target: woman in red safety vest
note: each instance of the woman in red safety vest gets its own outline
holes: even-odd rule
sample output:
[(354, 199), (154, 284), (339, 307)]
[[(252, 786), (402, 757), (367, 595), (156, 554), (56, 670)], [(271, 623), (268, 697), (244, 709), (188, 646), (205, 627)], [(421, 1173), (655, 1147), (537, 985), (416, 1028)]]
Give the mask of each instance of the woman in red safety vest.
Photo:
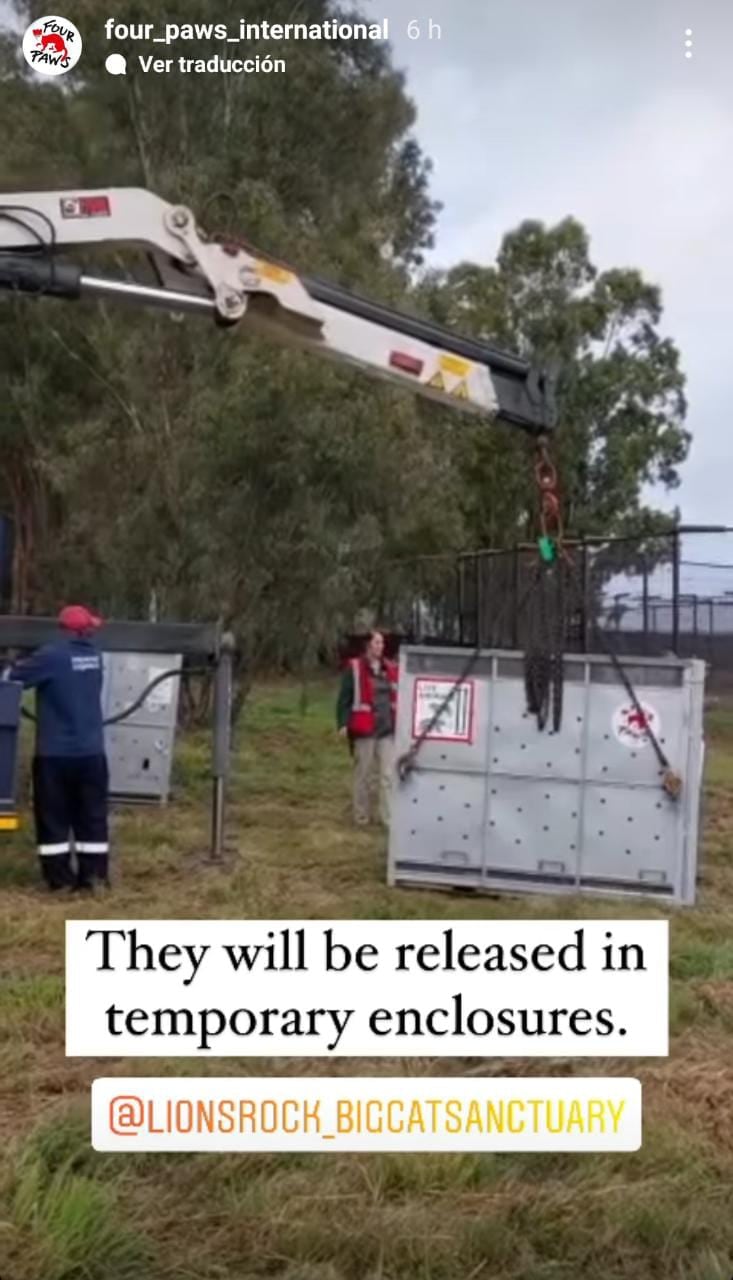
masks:
[(394, 765), (394, 736), (396, 720), (398, 673), (397, 664), (384, 657), (384, 637), (380, 631), (374, 630), (369, 635), (364, 654), (349, 661), (345, 669), (337, 705), (337, 721), (339, 733), (350, 740), (354, 764), (353, 783), (353, 812), (356, 825), (367, 825), (371, 818), (371, 790), (373, 771), (378, 771), (379, 787), (379, 817), (384, 826), (389, 826), (391, 788)]

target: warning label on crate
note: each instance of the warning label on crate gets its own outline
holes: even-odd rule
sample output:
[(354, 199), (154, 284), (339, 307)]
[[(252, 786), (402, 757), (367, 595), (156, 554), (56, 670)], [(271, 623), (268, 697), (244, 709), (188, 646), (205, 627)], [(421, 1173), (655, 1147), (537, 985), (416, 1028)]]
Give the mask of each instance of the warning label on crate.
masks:
[(413, 737), (425, 735), (426, 740), (435, 740), (471, 743), (473, 739), (474, 699), (474, 681), (465, 681), (456, 688), (455, 681), (449, 678), (419, 678), (415, 680), (413, 712)]
[(638, 708), (632, 703), (621, 705), (614, 713), (612, 723), (614, 735), (619, 742), (631, 748), (638, 748), (651, 744), (650, 730), (658, 740), (661, 729), (659, 716), (656, 710), (648, 704), (640, 703)]

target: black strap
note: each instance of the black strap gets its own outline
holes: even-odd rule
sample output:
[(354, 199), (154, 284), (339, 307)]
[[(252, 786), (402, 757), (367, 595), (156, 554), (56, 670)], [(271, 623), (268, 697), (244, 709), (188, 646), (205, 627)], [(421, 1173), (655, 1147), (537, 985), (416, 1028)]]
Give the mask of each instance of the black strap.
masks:
[[(461, 686), (471, 675), (482, 653), (481, 636), (481, 618), (477, 615), (476, 625), (477, 635), (476, 647), (470, 655), (465, 665), (428, 723), (414, 740), (409, 750), (397, 760), (397, 772), (401, 781), (405, 781), (414, 768), (418, 754), (423, 744), (447, 709)], [(494, 625), (494, 634), (497, 634), (512, 601), (512, 594), (508, 593)], [(522, 613), (533, 586), (531, 583), (516, 606), (518, 616)]]
[[(525, 682), (528, 711), (536, 715), (539, 728), (544, 729), (551, 710), (554, 733), (559, 732), (562, 721), (565, 649), (568, 596), (584, 612), (585, 604), (572, 560), (564, 551), (552, 564), (540, 562), (522, 599), (517, 605), (518, 617), (523, 613), (528, 598), (534, 593), (535, 601), (529, 620), (529, 631), (525, 653)], [(600, 648), (609, 659), (639, 718), (639, 722), (651, 743), (663, 774), (663, 788), (673, 800), (680, 795), (682, 780), (673, 769), (646, 715), (626, 670), (609, 643), (596, 620), (594, 626)], [(420, 748), (450, 704), (457, 691), (473, 671), (481, 653), (480, 640), (459, 675), (429, 721), (408, 750), (396, 763), (400, 781), (405, 781), (414, 767)], [(499, 620), (512, 599), (508, 596)]]
[[(628, 674), (618, 655), (613, 649), (596, 619), (594, 619), (593, 628), (599, 647), (610, 660), (639, 718), (639, 723), (651, 744), (663, 775), (662, 785), (666, 793), (673, 799), (678, 798), (682, 788), (682, 777), (673, 769), (653, 729), (650, 724)], [(571, 572), (569, 576), (574, 597), (581, 610), (585, 610), (585, 600), (576, 575)], [(568, 558), (568, 563), (572, 570), (572, 563)]]

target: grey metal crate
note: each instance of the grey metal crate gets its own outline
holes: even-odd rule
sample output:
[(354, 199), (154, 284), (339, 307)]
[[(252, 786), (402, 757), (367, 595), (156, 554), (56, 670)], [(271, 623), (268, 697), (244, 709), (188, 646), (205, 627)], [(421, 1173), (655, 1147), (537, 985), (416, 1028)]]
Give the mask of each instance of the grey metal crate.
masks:
[[(140, 708), (131, 717), (106, 728), (106, 746), (110, 771), (110, 794), (114, 800), (166, 803), (168, 799), (177, 721), (180, 679), (175, 677), (156, 686)], [(114, 716), (133, 704), (152, 680), (165, 670), (181, 670), (182, 655), (115, 653), (105, 653), (105, 671), (102, 700), (105, 719)]]
[[(421, 745), (415, 770), (404, 783), (395, 779), (389, 854), (389, 882), (469, 887), (477, 890), (632, 895), (691, 905), (695, 899), (700, 801), (704, 758), (703, 725), (704, 663), (697, 660), (633, 658), (627, 667), (639, 700), (672, 767), (684, 777), (682, 795), (675, 802), (662, 791), (660, 766), (649, 739), (608, 657), (574, 655), (566, 660), (563, 719), (559, 734), (540, 730), (526, 708), (522, 655), (486, 650), (433, 734)], [(402, 650), (396, 748), (403, 755), (466, 664), (466, 651), (412, 645)]]

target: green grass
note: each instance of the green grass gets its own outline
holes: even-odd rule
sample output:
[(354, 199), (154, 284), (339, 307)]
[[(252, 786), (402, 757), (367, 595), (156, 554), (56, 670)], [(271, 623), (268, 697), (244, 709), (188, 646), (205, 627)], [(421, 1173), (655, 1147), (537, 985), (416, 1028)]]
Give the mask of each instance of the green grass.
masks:
[[(216, 869), (206, 862), (209, 828), (208, 744), (200, 734), (179, 744), (170, 808), (121, 811), (115, 815), (116, 887), (112, 900), (68, 906), (42, 897), (29, 829), (3, 843), (0, 874), (0, 1272), (2, 1280), (443, 1280), (730, 1280), (733, 1275), (733, 714), (723, 709), (710, 715), (706, 842), (698, 907), (671, 913), (671, 1058), (611, 1064), (614, 1072), (641, 1076), (644, 1088), (644, 1145), (638, 1153), (579, 1156), (544, 1154), (482, 1155), (103, 1155), (90, 1150), (88, 1087), (97, 1074), (390, 1074), (401, 1065), (388, 1061), (112, 1061), (65, 1060), (63, 1045), (63, 935), (65, 915), (80, 917), (399, 918), (665, 918), (660, 905), (576, 900), (489, 898), (387, 889), (384, 838), (349, 827), (349, 757), (332, 732), (332, 691), (313, 686), (304, 712), (298, 688), (284, 685), (257, 690), (239, 732), (232, 779), (226, 862)], [(493, 1072), (602, 1074), (610, 1064), (580, 1061), (488, 1064)], [(481, 1068), (480, 1062), (441, 1059), (420, 1062), (420, 1072), (439, 1075)]]

